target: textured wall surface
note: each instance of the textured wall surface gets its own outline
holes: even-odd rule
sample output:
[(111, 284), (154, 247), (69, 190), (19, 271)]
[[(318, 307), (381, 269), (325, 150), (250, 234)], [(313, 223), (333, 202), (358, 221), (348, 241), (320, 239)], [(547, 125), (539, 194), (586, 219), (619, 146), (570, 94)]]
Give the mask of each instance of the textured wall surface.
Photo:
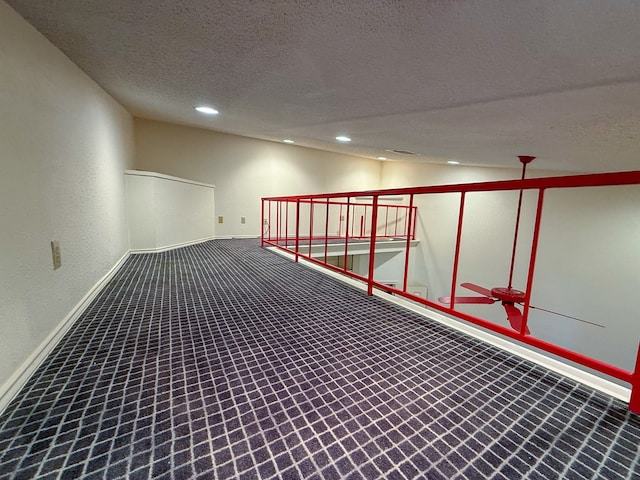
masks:
[[(0, 176), (0, 362), (0, 385), (4, 384), (85, 295), (116, 263), (128, 251), (123, 171), (131, 166), (133, 125), (131, 116), (57, 49), (4, 3), (0, 1), (0, 109), (0, 136), (2, 172)], [(50, 240), (59, 240), (63, 267), (53, 271)]]

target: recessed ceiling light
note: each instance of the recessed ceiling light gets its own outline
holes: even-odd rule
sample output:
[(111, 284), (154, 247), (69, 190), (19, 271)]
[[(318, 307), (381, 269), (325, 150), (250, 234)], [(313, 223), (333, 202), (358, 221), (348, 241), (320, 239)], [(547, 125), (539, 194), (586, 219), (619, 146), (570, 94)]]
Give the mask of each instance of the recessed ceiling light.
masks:
[(452, 165), (459, 165), (460, 163), (459, 161), (453, 160), (449, 160), (445, 163)]
[(215, 109), (211, 107), (203, 106), (197, 106), (199, 107), (195, 107), (195, 110), (201, 113), (202, 113), (210, 115), (217, 115), (219, 112)]
[(336, 136), (335, 139), (340, 142), (351, 142), (351, 138), (350, 138), (346, 136)]
[(382, 161), (387, 160), (387, 157), (382, 156), (378, 156), (377, 159), (377, 160), (381, 160)]
[(285, 139), (284, 138), (283, 143), (292, 144), (296, 143), (293, 140), (289, 139)]

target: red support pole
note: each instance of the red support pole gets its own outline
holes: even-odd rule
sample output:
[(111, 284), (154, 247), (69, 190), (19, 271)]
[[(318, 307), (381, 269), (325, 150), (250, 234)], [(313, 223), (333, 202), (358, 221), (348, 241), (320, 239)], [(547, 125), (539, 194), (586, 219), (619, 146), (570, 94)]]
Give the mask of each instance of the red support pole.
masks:
[(327, 263), (328, 247), (328, 238), (329, 216), (329, 198), (327, 198), (326, 201), (326, 208), (325, 229), (325, 242), (324, 257), (324, 261), (325, 265)]
[(295, 262), (299, 262), (299, 250), (300, 230), (299, 228), (300, 224), (300, 199), (296, 199), (296, 223), (295, 246)]
[(455, 305), (455, 294), (457, 282), (457, 278), (459, 262), (459, 257), (461, 242), (461, 237), (462, 231), (464, 210), (465, 198), (465, 192), (461, 192), (461, 197), (460, 202), (458, 223), (456, 239), (456, 244), (454, 256), (454, 261), (452, 275), (451, 300), (449, 308), (453, 310)]
[(385, 223), (385, 229), (384, 236), (387, 237), (388, 219), (388, 215), (389, 207), (387, 206), (386, 205)]
[(288, 241), (289, 221), (289, 202), (290, 201), (286, 200), (285, 221), (285, 248), (288, 248)]
[(310, 224), (309, 231), (309, 248), (308, 255), (311, 256), (312, 250), (313, 230), (313, 226), (314, 218), (313, 220), (314, 206), (314, 201), (315, 200), (311, 199), (310, 204), (310, 211), (309, 220)]
[[(522, 201), (523, 197), (523, 189), (520, 189), (519, 193), (519, 197), (518, 201), (513, 244), (509, 276), (508, 287), (509, 291), (512, 287), (512, 282), (514, 269), (518, 235), (519, 231), (519, 227), (521, 212)], [(536, 157), (524, 156), (519, 156), (522, 163), (522, 171), (521, 180), (525, 180), (526, 168), (527, 164), (532, 161)]]
[(339, 222), (337, 236), (340, 237), (341, 235), (341, 231), (343, 216), (343, 206), (341, 203), (340, 205)]
[(367, 205), (365, 205), (364, 208), (364, 215), (365, 216), (361, 217), (361, 237), (364, 237), (365, 235), (365, 227), (366, 221)]
[(375, 261), (375, 251), (376, 235), (377, 225), (378, 203), (378, 197), (376, 194), (373, 198), (373, 207), (371, 224), (372, 226), (371, 230), (370, 245), (370, 253), (368, 275), (368, 279), (367, 294), (372, 296), (373, 292), (374, 273)]
[(261, 246), (263, 249), (264, 245), (264, 238), (265, 230), (264, 232), (265, 212), (265, 200), (263, 197), (261, 200)]
[(271, 218), (272, 202), (273, 201), (269, 200), (268, 215), (268, 223), (269, 227), (268, 232), (268, 237), (269, 241), (271, 241), (272, 223)]
[(355, 203), (353, 207), (353, 212), (351, 224), (351, 235), (353, 236), (354, 234), (355, 228), (354, 228), (356, 212), (355, 209)]
[(538, 199), (533, 234), (529, 265), (523, 310), (523, 317), (520, 330), (522, 336), (526, 336), (528, 318), (530, 309), (530, 301), (532, 289), (537, 252), (540, 230), (543, 207), (544, 195), (545, 189), (540, 189), (538, 193)]
[(403, 283), (403, 287), (402, 291), (407, 292), (408, 278), (409, 260), (410, 252), (411, 236), (408, 234), (411, 229), (411, 221), (412, 223), (411, 213), (413, 210), (414, 195), (411, 193), (408, 213), (409, 211), (409, 226), (407, 232), (406, 248), (405, 255), (404, 272)]
[(409, 213), (407, 209), (403, 209), (405, 210), (405, 214), (404, 223), (403, 232), (408, 232), (407, 225), (408, 217)]
[(282, 224), (281, 220), (282, 208), (282, 201), (278, 201), (276, 205), (276, 212), (277, 234), (277, 241), (280, 245), (282, 234)]
[(395, 208), (395, 223), (394, 232), (394, 236), (397, 236), (398, 220), (398, 214), (399, 208), (397, 205)]
[(629, 410), (633, 413), (640, 414), (640, 345), (639, 345), (636, 359), (635, 368), (632, 376), (631, 385), (631, 396), (629, 406)]
[(348, 224), (349, 226), (350, 206), (350, 197), (347, 197), (346, 212), (346, 219), (345, 226), (346, 224), (345, 233), (345, 243), (343, 269), (346, 273), (347, 269), (348, 244), (349, 236), (349, 231)]
[(278, 243), (281, 243), (282, 239), (283, 222), (282, 207), (282, 201), (279, 201), (278, 204), (278, 234)]
[(414, 206), (413, 209), (413, 216), (414, 220), (413, 225), (412, 239), (414, 240), (416, 239), (416, 235), (417, 215), (417, 206)]

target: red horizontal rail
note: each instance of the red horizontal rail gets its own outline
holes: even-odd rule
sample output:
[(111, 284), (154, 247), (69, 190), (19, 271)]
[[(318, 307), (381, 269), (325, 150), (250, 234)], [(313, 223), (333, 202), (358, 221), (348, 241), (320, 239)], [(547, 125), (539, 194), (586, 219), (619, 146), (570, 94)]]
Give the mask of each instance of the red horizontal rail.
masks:
[(534, 347), (539, 348), (549, 353), (563, 357), (569, 360), (621, 380), (631, 383), (634, 375), (633, 373), (620, 368), (564, 348), (548, 342), (538, 339), (529, 335), (525, 336), (509, 328), (496, 324), (475, 316), (446, 307), (436, 303), (389, 286), (380, 284), (373, 282), (376, 287), (391, 291), (396, 294), (427, 306), (447, 314), (452, 314), (461, 319)]
[(293, 201), (300, 199), (330, 198), (376, 196), (391, 196), (417, 194), (452, 193), (469, 192), (483, 192), (509, 190), (585, 187), (631, 185), (640, 183), (640, 170), (622, 172), (602, 173), (510, 180), (442, 185), (415, 187), (407, 187), (382, 190), (343, 192), (294, 196), (265, 197), (264, 200), (286, 200)]
[[(319, 195), (321, 196), (307, 197), (264, 197), (263, 200), (268, 201), (279, 201), (294, 202), (298, 200), (302, 203), (309, 203), (318, 199), (322, 199), (335, 198)], [(322, 204), (331, 206), (334, 205), (350, 205), (353, 207), (371, 207), (373, 203), (349, 203), (345, 201), (326, 201)], [(407, 209), (410, 207), (406, 205), (378, 203), (378, 207), (383, 207), (396, 208), (403, 209)]]

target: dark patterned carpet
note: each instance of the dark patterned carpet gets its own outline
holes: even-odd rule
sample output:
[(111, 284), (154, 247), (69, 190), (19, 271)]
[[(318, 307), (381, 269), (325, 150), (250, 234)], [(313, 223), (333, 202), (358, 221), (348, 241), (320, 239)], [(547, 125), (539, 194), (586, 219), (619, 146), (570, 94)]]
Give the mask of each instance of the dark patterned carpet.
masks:
[(276, 479), (454, 479), (583, 479), (588, 478), (619, 479), (640, 478), (640, 418), (627, 413), (625, 404), (494, 348), (262, 249), (255, 240), (218, 240), (163, 253), (132, 256), (52, 353), (0, 418), (0, 479), (148, 479)]

